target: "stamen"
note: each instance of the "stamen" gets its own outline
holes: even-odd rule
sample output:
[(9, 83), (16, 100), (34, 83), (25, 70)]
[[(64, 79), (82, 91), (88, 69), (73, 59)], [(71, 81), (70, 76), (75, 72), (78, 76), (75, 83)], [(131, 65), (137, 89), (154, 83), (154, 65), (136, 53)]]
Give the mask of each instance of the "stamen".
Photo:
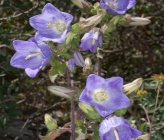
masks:
[(28, 55), (24, 58), (27, 60), (30, 59), (30, 58), (38, 55), (40, 53), (34, 53), (32, 54)]
[(66, 28), (66, 24), (63, 22), (59, 21), (54, 24), (54, 28), (59, 32), (64, 32)]
[(120, 140), (119, 137), (118, 133), (116, 129), (113, 129), (114, 134), (116, 138), (116, 140)]
[(53, 24), (50, 23), (48, 23), (46, 27), (49, 27)]
[(94, 98), (95, 100), (100, 102), (105, 100), (106, 98), (107, 100), (107, 96), (106, 92), (102, 91), (98, 91), (94, 93)]
[(48, 23), (46, 27), (54, 29), (56, 31), (60, 32), (64, 32), (66, 28), (66, 23), (62, 21), (56, 21), (53, 23)]
[(96, 42), (96, 39), (92, 39), (92, 46), (94, 46)]

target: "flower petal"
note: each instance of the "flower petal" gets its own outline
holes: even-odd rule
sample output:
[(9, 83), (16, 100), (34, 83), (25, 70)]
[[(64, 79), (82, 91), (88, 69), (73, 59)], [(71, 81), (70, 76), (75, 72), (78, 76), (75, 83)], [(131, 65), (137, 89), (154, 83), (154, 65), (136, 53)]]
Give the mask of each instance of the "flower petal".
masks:
[(119, 139), (122, 140), (131, 140), (130, 131), (125, 125), (121, 125), (117, 127), (116, 130), (119, 136)]
[[(116, 138), (113, 131), (114, 130), (110, 130), (110, 131), (104, 134), (105, 135), (100, 135), (101, 140), (116, 140)], [(121, 138), (120, 140), (122, 140)], [(125, 140), (124, 138), (123, 140)]]
[(27, 41), (18, 40), (14, 40), (13, 43), (14, 48), (17, 52), (22, 53), (26, 53), (26, 54), (31, 52), (31, 50), (36, 51), (39, 49), (37, 45), (33, 42)]
[(99, 76), (94, 74), (90, 74), (87, 79), (86, 86), (87, 89), (93, 91), (97, 89), (101, 89), (105, 81), (105, 79)]
[(20, 53), (15, 53), (13, 57), (12, 57), (10, 62), (11, 66), (18, 68), (23, 68), (23, 69), (27, 68), (36, 69), (40, 67), (42, 61), (42, 57), (40, 55), (32, 57), (26, 60), (27, 59), (25, 59), (28, 54), (27, 55)]
[(119, 0), (117, 0), (116, 5), (116, 6), (115, 10), (118, 11), (123, 11), (127, 10), (127, 7), (129, 3), (129, 0), (123, 0), (125, 1)]
[(46, 12), (46, 14), (55, 16), (56, 19), (64, 21), (64, 18), (60, 10), (58, 9), (50, 3), (47, 3), (42, 10), (42, 13), (45, 14)]
[(139, 137), (142, 133), (142, 132), (136, 129), (129, 127), (131, 133), (130, 134), (131, 138), (135, 138)]
[(29, 68), (26, 68), (25, 71), (28, 76), (32, 78), (34, 78), (38, 72), (40, 70), (38, 69), (33, 70)]
[(58, 32), (53, 29), (54, 28), (47, 27), (49, 23), (53, 22), (55, 20), (53, 16), (49, 14), (45, 13), (45, 14), (36, 15), (36, 16), (30, 18), (30, 25), (35, 29), (36, 29), (41, 36), (52, 39), (55, 38), (57, 38), (61, 36), (61, 33)]
[(79, 101), (82, 102), (86, 103), (92, 106), (92, 94), (91, 96), (92, 93), (90, 91), (85, 88), (82, 92), (79, 98)]
[(136, 0), (129, 0), (129, 5), (128, 3), (127, 9), (129, 9), (135, 6), (136, 4)]
[(46, 59), (48, 60), (46, 61), (50, 61), (52, 53), (50, 47), (49, 49), (49, 45), (48, 47), (45, 43), (41, 43), (37, 46), (40, 48), (43, 55), (43, 58)]
[(64, 33), (55, 38), (53, 38), (53, 37), (48, 35), (48, 37), (46, 34), (46, 36), (42, 34), (41, 34), (38, 32), (36, 32), (35, 36), (36, 40), (40, 41), (38, 42), (42, 42), (46, 41), (44, 42), (51, 41), (59, 43), (64, 43), (66, 35), (66, 31), (67, 32), (66, 30)]
[(69, 24), (69, 26), (66, 27), (69, 28), (70, 24), (72, 22), (73, 18), (74, 17), (70, 14), (63, 12), (61, 12), (63, 16), (65, 21), (67, 24), (68, 26)]
[(81, 50), (83, 51), (90, 50), (90, 47), (92, 47), (92, 40), (90, 39), (86, 40), (83, 40), (80, 45)]

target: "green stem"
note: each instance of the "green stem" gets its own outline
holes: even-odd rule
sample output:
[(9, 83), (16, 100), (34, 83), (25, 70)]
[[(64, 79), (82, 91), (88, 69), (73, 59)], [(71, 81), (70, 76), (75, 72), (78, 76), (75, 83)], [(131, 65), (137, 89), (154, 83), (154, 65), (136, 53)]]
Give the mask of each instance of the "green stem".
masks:
[[(157, 84), (157, 94), (156, 99), (155, 106), (152, 118), (151, 124), (153, 124), (155, 115), (157, 109), (158, 99), (160, 91), (160, 84), (161, 86), (160, 80)], [(151, 126), (150, 135), (151, 137), (152, 128)]]

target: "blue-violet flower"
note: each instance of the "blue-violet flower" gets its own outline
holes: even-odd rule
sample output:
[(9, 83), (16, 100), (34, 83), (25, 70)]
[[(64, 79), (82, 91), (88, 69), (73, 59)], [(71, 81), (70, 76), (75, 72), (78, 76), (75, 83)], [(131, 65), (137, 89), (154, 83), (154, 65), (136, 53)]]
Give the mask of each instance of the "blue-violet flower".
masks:
[(33, 78), (34, 78), (40, 69), (50, 61), (51, 57), (51, 51), (49, 47), (46, 44), (42, 43), (37, 43), (34, 38), (32, 38), (27, 41), (17, 40), (13, 41), (13, 45), (16, 52), (13, 57), (12, 57), (10, 62), (11, 66), (18, 68), (25, 69), (26, 74), (30, 77)]
[(101, 47), (102, 43), (102, 36), (99, 30), (98, 28), (98, 30), (94, 28), (95, 29), (93, 29), (89, 32), (84, 34), (83, 38), (82, 36), (80, 47), (82, 50), (83, 51), (89, 50), (93, 53), (97, 52), (96, 51), (96, 48), (99, 47)]
[(101, 0), (100, 3), (101, 7), (106, 10), (112, 14), (117, 14), (121, 15), (125, 13), (126, 11), (134, 6), (135, 6), (136, 2), (136, 0)]
[(40, 14), (30, 18), (30, 24), (33, 28), (37, 30), (36, 37), (37, 40), (42, 41), (51, 41), (59, 43), (63, 43), (65, 40), (66, 35), (70, 28), (70, 25), (73, 19), (73, 16), (67, 13), (59, 11), (57, 8), (52, 5), (52, 4), (49, 3), (45, 5), (42, 11), (42, 14)]
[(99, 132), (101, 140), (131, 140), (132, 138), (136, 138), (141, 135), (141, 132), (138, 130), (131, 127), (127, 120), (126, 120), (121, 117), (112, 116), (114, 117), (107, 118), (102, 121), (99, 128)]
[(124, 108), (130, 105), (130, 101), (128, 97), (122, 92), (123, 83), (123, 79), (120, 77), (114, 77), (105, 79), (99, 76), (94, 74), (90, 74), (87, 79), (86, 86), (84, 90), (82, 92), (79, 98), (79, 99), (80, 102), (84, 102), (94, 107), (102, 117), (105, 117), (109, 115), (115, 111), (119, 109)]

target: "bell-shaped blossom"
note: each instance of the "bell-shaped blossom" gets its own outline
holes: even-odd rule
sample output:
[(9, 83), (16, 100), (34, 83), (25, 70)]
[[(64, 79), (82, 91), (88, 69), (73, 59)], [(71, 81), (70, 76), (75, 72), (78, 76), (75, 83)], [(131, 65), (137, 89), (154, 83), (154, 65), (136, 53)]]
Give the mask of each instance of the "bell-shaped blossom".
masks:
[(51, 51), (49, 47), (46, 44), (42, 43), (37, 43), (34, 38), (32, 38), (27, 41), (17, 40), (13, 41), (13, 45), (16, 52), (13, 57), (12, 57), (10, 62), (11, 66), (18, 68), (25, 69), (26, 74), (30, 77), (33, 78), (34, 78), (40, 69), (50, 61), (51, 57)]
[(135, 6), (136, 2), (136, 0), (101, 0), (100, 3), (101, 7), (106, 10), (112, 14), (117, 14), (121, 15), (123, 14), (128, 10), (134, 6)]
[(73, 19), (73, 16), (67, 13), (59, 11), (57, 8), (52, 5), (52, 4), (49, 3), (45, 5), (42, 11), (42, 14), (40, 14), (30, 18), (30, 24), (33, 28), (37, 30), (36, 37), (37, 40), (42, 41), (51, 41), (59, 43), (63, 43), (65, 40), (66, 35), (70, 28), (70, 25)]
[(81, 102), (84, 102), (94, 107), (102, 117), (105, 117), (109, 115), (115, 111), (119, 109), (125, 108), (129, 106), (130, 105), (130, 101), (128, 97), (122, 92), (123, 83), (123, 79), (120, 77), (114, 77), (105, 79), (97, 75), (93, 74), (92, 74), (88, 76), (85, 89), (82, 92), (79, 98), (80, 103)]
[(75, 65), (82, 67), (84, 66), (84, 60), (80, 52), (76, 51), (74, 53), (74, 58), (68, 60), (67, 66), (71, 72), (72, 70), (73, 72)]
[(87, 33), (85, 33), (81, 40), (81, 42), (80, 47), (82, 51), (90, 50), (93, 54), (94, 52), (95, 54), (97, 47), (101, 47), (102, 45), (102, 36), (99, 30), (98, 28), (98, 30), (94, 28), (94, 29)]
[(121, 117), (112, 116), (114, 117), (107, 118), (101, 122), (99, 129), (99, 132), (101, 140), (131, 140), (132, 138), (136, 138), (141, 135), (141, 132), (138, 130), (131, 127), (127, 120), (126, 120)]

